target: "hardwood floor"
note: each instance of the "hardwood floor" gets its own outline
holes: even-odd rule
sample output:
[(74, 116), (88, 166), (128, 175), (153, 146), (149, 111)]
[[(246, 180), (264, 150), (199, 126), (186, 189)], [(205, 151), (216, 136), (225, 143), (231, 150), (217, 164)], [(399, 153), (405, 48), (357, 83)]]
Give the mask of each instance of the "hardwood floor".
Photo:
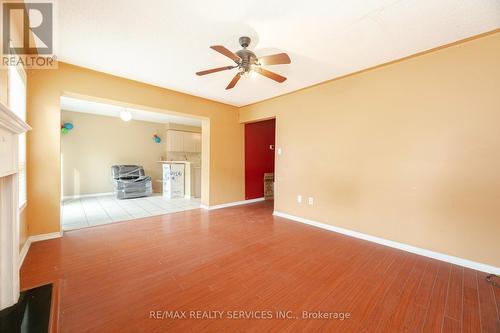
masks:
[[(63, 238), (33, 243), (21, 271), (22, 289), (51, 282), (58, 288), (59, 332), (192, 332), (201, 331), (214, 332), (234, 331), (267, 332), (335, 331), (344, 332), (500, 332), (500, 290), (485, 282), (483, 273), (375, 244), (272, 216), (272, 204), (268, 202), (211, 211), (195, 210), (67, 232)], [(319, 311), (351, 314), (349, 319), (301, 319), (303, 311), (315, 312)], [(186, 311), (187, 319), (150, 319), (152, 311)], [(194, 319), (189, 311), (225, 311), (219, 319)], [(275, 311), (293, 311), (292, 319), (277, 319)], [(259, 315), (270, 319), (234, 319), (238, 315)]]

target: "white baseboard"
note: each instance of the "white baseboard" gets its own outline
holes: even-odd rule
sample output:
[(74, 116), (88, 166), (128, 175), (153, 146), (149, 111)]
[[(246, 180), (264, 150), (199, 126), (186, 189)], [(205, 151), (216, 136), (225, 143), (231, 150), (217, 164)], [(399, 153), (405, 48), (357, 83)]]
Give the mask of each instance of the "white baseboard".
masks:
[(203, 205), (199, 206), (204, 209), (211, 210), (219, 209), (224, 208), (235, 206), (249, 204), (263, 201), (266, 199), (263, 197), (260, 198), (252, 199), (234, 202), (233, 202), (222, 204), (211, 206)]
[(62, 232), (53, 232), (55, 233), (51, 233), (36, 235), (28, 237), (20, 252), (19, 259), (19, 267), (21, 267), (32, 243), (35, 242), (52, 239), (62, 237)]
[(313, 226), (338, 233), (376, 243), (398, 249), (420, 255), (462, 266), (480, 271), (497, 275), (500, 275), (500, 268), (493, 266), (441, 253), (421, 248), (406, 244), (393, 241), (370, 235), (347, 229), (342, 228), (303, 218), (276, 211), (274, 211), (273, 215)]
[(30, 247), (31, 243), (28, 237), (25, 242), (20, 252), (19, 257), (19, 267), (21, 267), (27, 254)]
[(51, 233), (36, 235), (30, 236), (29, 239), (32, 242), (34, 242), (58, 238), (62, 237), (62, 232), (53, 232), (55, 233)]
[(115, 193), (111, 192), (105, 192), (103, 193), (88, 194), (76, 195), (65, 196), (64, 195), (63, 200), (72, 199), (77, 199), (89, 197), (96, 197), (112, 195)]

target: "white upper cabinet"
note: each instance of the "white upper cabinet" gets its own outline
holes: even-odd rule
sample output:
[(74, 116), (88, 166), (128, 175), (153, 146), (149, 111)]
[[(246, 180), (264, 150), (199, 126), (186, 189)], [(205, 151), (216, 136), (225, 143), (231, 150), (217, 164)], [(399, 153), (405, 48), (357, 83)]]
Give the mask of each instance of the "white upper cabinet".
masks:
[(183, 151), (184, 139), (183, 132), (182, 132), (171, 130), (167, 131), (167, 151), (177, 152), (181, 152)]
[(184, 131), (168, 130), (167, 133), (167, 151), (178, 152), (186, 152), (197, 153), (201, 152), (201, 133), (185, 132)]
[(194, 146), (194, 151), (198, 153), (201, 153), (202, 146), (201, 143), (201, 133), (191, 133), (193, 134)]
[(186, 132), (182, 132), (183, 134), (183, 151), (186, 152), (195, 152), (195, 143), (193, 139), (193, 134), (195, 133)]

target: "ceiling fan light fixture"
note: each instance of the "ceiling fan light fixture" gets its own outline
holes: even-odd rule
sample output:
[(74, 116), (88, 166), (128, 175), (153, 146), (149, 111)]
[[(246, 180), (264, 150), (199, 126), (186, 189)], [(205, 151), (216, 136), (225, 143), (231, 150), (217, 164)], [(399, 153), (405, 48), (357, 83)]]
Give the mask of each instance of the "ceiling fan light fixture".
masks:
[(287, 78), (261, 67), (261, 65), (267, 66), (269, 65), (290, 64), (291, 62), (290, 58), (286, 53), (282, 53), (258, 57), (255, 53), (248, 49), (251, 42), (251, 38), (244, 36), (239, 38), (239, 43), (244, 48), (234, 53), (221, 45), (214, 45), (209, 47), (219, 53), (234, 61), (235, 65), (215, 68), (207, 70), (196, 72), (196, 75), (200, 76), (231, 69), (236, 68), (238, 71), (226, 88), (226, 90), (234, 88), (239, 79), (244, 76), (250, 76), (253, 78), (259, 75), (264, 76), (279, 83), (283, 83)]
[(121, 120), (126, 121), (126, 122), (131, 120), (132, 119), (132, 115), (129, 111), (125, 109), (126, 110), (124, 110), (120, 112), (120, 116)]

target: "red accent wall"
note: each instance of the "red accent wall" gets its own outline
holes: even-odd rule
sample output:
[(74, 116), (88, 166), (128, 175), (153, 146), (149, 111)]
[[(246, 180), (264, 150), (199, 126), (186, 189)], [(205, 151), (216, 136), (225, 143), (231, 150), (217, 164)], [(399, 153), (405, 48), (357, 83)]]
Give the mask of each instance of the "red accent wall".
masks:
[(263, 179), (265, 173), (274, 172), (275, 160), (275, 151), (269, 148), (270, 145), (275, 145), (275, 119), (247, 124), (245, 124), (245, 199), (250, 199), (259, 198), (264, 196)]

